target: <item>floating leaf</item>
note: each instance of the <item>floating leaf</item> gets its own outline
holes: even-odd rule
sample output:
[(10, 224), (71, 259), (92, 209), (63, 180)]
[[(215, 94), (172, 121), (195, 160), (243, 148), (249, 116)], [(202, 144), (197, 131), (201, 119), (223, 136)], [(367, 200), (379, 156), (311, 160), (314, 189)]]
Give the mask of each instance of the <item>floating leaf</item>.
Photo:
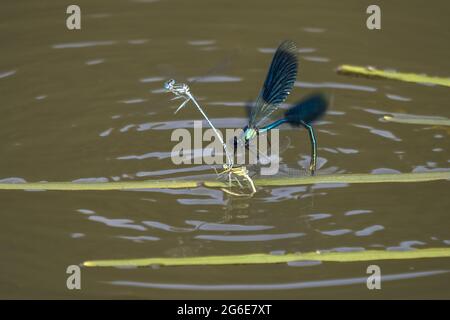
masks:
[[(206, 187), (215, 188), (223, 188), (228, 187), (228, 182), (213, 180), (198, 181), (190, 180), (146, 180), (144, 181), (108, 182), (95, 182), (91, 183), (71, 182), (49, 182), (27, 183), (0, 183), (0, 190), (48, 190), (65, 191), (69, 190), (73, 191), (104, 190), (127, 190), (150, 189), (158, 189), (195, 188), (202, 185)], [(302, 185), (330, 183), (391, 183), (396, 182), (400, 183), (423, 182), (427, 181), (450, 180), (450, 171), (438, 171), (436, 172), (404, 173), (394, 174), (351, 174), (286, 177), (260, 178), (254, 179), (255, 185), (261, 187)]]
[(194, 181), (174, 180), (147, 180), (145, 181), (108, 182), (64, 182), (47, 182), (25, 183), (0, 183), (0, 190), (49, 190), (66, 191), (70, 190), (72, 191), (77, 190), (81, 191), (94, 190), (119, 190), (142, 189), (161, 189), (168, 188), (172, 189), (179, 188), (193, 188), (198, 187), (198, 182)]
[(232, 265), (255, 264), (271, 264), (284, 263), (296, 261), (317, 261), (340, 262), (372, 261), (385, 260), (394, 260), (450, 257), (450, 248), (429, 248), (425, 249), (417, 249), (406, 251), (393, 251), (373, 250), (350, 252), (322, 252), (298, 253), (279, 255), (266, 254), (262, 253), (237, 255), (192, 257), (174, 258), (153, 258), (131, 259), (105, 260), (96, 260), (83, 262), (83, 266), (90, 267), (142, 267), (154, 265), (169, 266), (186, 266), (209, 265)]
[(347, 75), (364, 76), (370, 78), (379, 78), (396, 80), (408, 82), (433, 84), (438, 85), (450, 87), (450, 78), (431, 77), (431, 76), (422, 75), (411, 73), (403, 73), (392, 71), (385, 71), (377, 69), (373, 67), (365, 67), (349, 65), (342, 65), (338, 67), (337, 72), (340, 74)]
[[(442, 180), (450, 180), (450, 171), (443, 171), (439, 172), (402, 173), (396, 174), (351, 174), (329, 175), (304, 176), (300, 177), (259, 178), (254, 180), (256, 186), (287, 186), (298, 185), (319, 184), (324, 183), (328, 184), (339, 183), (381, 183), (404, 182), (420, 182)], [(208, 187), (225, 187), (229, 184), (225, 182), (219, 181), (205, 181), (204, 185)]]

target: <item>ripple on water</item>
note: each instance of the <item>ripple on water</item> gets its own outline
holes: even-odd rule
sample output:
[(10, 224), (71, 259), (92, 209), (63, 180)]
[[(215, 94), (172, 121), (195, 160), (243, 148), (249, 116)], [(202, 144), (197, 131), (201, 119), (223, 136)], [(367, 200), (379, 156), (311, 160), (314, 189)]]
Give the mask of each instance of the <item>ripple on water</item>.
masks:
[(19, 177), (10, 177), (6, 178), (0, 179), (0, 183), (24, 183), (28, 182), (24, 179)]
[(201, 235), (195, 236), (196, 239), (216, 241), (231, 242), (236, 242), (271, 241), (275, 240), (284, 239), (296, 238), (301, 237), (305, 235), (304, 233), (288, 233), (284, 234), (268, 234), (246, 235)]
[[(172, 121), (156, 122), (152, 122), (137, 124), (136, 131), (159, 130), (169, 130), (181, 128), (185, 129), (189, 129), (194, 128), (194, 122), (201, 122), (202, 128), (210, 128), (206, 120), (174, 120)], [(249, 121), (245, 118), (210, 118), (216, 128), (241, 128), (245, 126)]]
[(361, 230), (355, 232), (355, 235), (358, 236), (369, 236), (378, 231), (384, 230), (385, 228), (381, 225), (373, 225), (368, 227), (367, 227)]
[[(303, 289), (325, 287), (331, 287), (348, 285), (363, 284), (367, 284), (367, 277), (360, 277), (358, 278), (343, 278), (324, 280), (316, 280), (300, 282), (279, 283), (269, 284), (241, 284), (194, 284), (172, 283), (158, 283), (131, 281), (117, 280), (108, 282), (109, 284), (117, 286), (126, 286), (144, 288), (153, 288), (171, 290), (213, 291), (251, 291), (274, 290), (282, 290)], [(424, 277), (448, 273), (450, 270), (432, 270), (428, 271), (406, 273), (394, 274), (383, 274), (383, 282), (388, 281), (401, 280)]]
[(159, 241), (160, 239), (160, 238), (152, 236), (118, 236), (118, 238), (129, 240), (130, 240), (137, 243), (143, 243), (149, 241)]
[(286, 200), (291, 199), (295, 199), (297, 198), (299, 193), (301, 193), (306, 192), (307, 188), (306, 186), (296, 186), (294, 187), (288, 187), (272, 188), (270, 191), (271, 196), (268, 196), (263, 199), (263, 201), (268, 202), (277, 202)]
[(96, 212), (92, 210), (88, 209), (77, 209), (76, 211), (80, 213), (88, 215), (95, 214)]
[(102, 63), (106, 60), (104, 59), (91, 59), (93, 60), (89, 60), (85, 62), (85, 64), (90, 66), (91, 65), (97, 65)]
[(87, 236), (83, 233), (71, 233), (70, 236), (71, 238), (76, 239), (81, 238)]
[(416, 249), (412, 246), (423, 245), (427, 244), (426, 243), (421, 241), (412, 240), (409, 240), (407, 241), (403, 241), (397, 246), (391, 246), (386, 248), (386, 250), (393, 251), (406, 251)]
[(437, 172), (446, 171), (450, 171), (450, 168), (444, 168), (446, 167), (438, 168), (428, 168), (427, 166), (419, 165), (420, 166), (415, 166), (412, 172), (416, 173), (423, 172)]
[(325, 28), (311, 27), (305, 27), (301, 29), (304, 31), (310, 33), (323, 33), (327, 30)]
[(402, 173), (399, 171), (394, 169), (388, 168), (376, 168), (371, 171), (372, 174), (395, 174)]
[(330, 62), (330, 59), (325, 57), (315, 56), (302, 56), (302, 60), (303, 59), (307, 61), (315, 62), (319, 62), (323, 63)]
[[(115, 159), (120, 160), (142, 160), (152, 158), (156, 158), (160, 160), (163, 159), (167, 159), (171, 157), (172, 152), (150, 152), (140, 155), (136, 155), (120, 156)], [(136, 175), (143, 176), (147, 176), (141, 172), (140, 172)]]
[(126, 41), (130, 44), (135, 45), (139, 45), (147, 43), (150, 40), (146, 39), (134, 39)]
[(321, 234), (332, 236), (338, 236), (348, 234), (352, 232), (352, 230), (348, 229), (335, 229), (337, 230), (320, 231)]
[(343, 148), (337, 147), (339, 148), (335, 148), (341, 153), (346, 154), (354, 154), (359, 153), (359, 151), (355, 149), (349, 148)]
[(308, 220), (312, 221), (325, 219), (330, 217), (333, 215), (326, 213), (318, 213), (314, 214), (310, 214), (307, 216), (311, 219)]
[(401, 139), (396, 136), (391, 132), (387, 130), (383, 130), (374, 128), (370, 126), (365, 125), (353, 124), (353, 126), (364, 129), (366, 129), (371, 133), (375, 135), (380, 136), (387, 139), (398, 142), (402, 141), (402, 139)]
[(110, 135), (114, 128), (110, 128), (104, 131), (99, 134), (100, 137), (106, 137)]
[(195, 46), (208, 46), (212, 45), (216, 43), (216, 40), (193, 40), (186, 42), (190, 45)]
[(304, 260), (300, 261), (291, 261), (287, 262), (287, 265), (293, 267), (305, 267), (321, 265), (322, 263), (322, 261), (308, 260)]
[(141, 98), (135, 98), (131, 99), (123, 100), (119, 101), (120, 103), (129, 104), (136, 104), (145, 102), (148, 100)]
[(306, 88), (323, 88), (340, 89), (353, 90), (360, 91), (373, 92), (377, 91), (377, 88), (373, 87), (357, 85), (344, 83), (326, 82), (317, 83), (307, 82), (296, 81), (294, 85), (295, 87)]
[(163, 77), (145, 77), (147, 78), (143, 78), (139, 80), (140, 82), (145, 83), (162, 82), (167, 79)]
[[(227, 204), (227, 200), (223, 197), (223, 191), (216, 189), (207, 188), (203, 187), (199, 187), (192, 189), (193, 188), (183, 189), (137, 189), (133, 191), (149, 192), (147, 193), (155, 192), (176, 195), (185, 195), (190, 197), (186, 198), (177, 197), (176, 202), (183, 205), (217, 205), (222, 206)], [(204, 196), (201, 198), (195, 198), (195, 196)]]
[(386, 94), (386, 97), (389, 99), (397, 101), (407, 102), (412, 100), (411, 98), (405, 97), (398, 95), (390, 94)]
[(242, 77), (235, 77), (223, 75), (213, 75), (215, 76), (210, 76), (194, 77), (188, 78), (188, 81), (193, 82), (191, 81), (195, 81), (198, 83), (221, 83), (234, 82), (238, 82), (242, 81)]
[(179, 232), (191, 232), (195, 230), (195, 228), (192, 228), (176, 227), (160, 222), (156, 221), (143, 221), (142, 223), (153, 228), (165, 231), (178, 233)]
[(96, 215), (89, 215), (88, 218), (89, 220), (102, 223), (105, 225), (110, 227), (125, 228), (141, 231), (143, 231), (147, 230), (147, 228), (141, 225), (136, 224), (135, 225), (133, 220), (127, 219), (110, 219), (102, 216)]
[(230, 107), (228, 106), (235, 107), (243, 107), (247, 106), (247, 103), (245, 102), (235, 101), (237, 102), (229, 101), (220, 101), (216, 102), (210, 102), (206, 104), (211, 105), (218, 105), (225, 106)]
[(355, 210), (351, 210), (346, 212), (345, 214), (346, 216), (357, 215), (370, 213), (374, 212), (371, 210), (357, 209)]
[[(302, 155), (302, 160), (301, 160), (297, 162), (300, 167), (303, 168), (308, 168), (311, 160), (311, 157), (308, 155)], [(326, 158), (318, 156), (317, 159), (317, 169), (321, 169), (328, 161)]]
[(77, 48), (82, 48), (100, 46), (104, 46), (113, 45), (117, 43), (117, 41), (88, 41), (84, 42), (79, 42), (63, 43), (51, 45), (53, 49), (58, 49)]
[(119, 132), (122, 133), (129, 131), (129, 130), (137, 125), (134, 124), (128, 124), (123, 127), (119, 129)]
[(10, 70), (12, 71), (0, 72), (0, 79), (8, 77), (14, 75), (16, 72), (16, 70)]
[(257, 231), (273, 229), (275, 226), (263, 225), (246, 225), (234, 224), (216, 223), (212, 223), (203, 221), (191, 220), (185, 220), (186, 224), (193, 225), (197, 230), (212, 231)]

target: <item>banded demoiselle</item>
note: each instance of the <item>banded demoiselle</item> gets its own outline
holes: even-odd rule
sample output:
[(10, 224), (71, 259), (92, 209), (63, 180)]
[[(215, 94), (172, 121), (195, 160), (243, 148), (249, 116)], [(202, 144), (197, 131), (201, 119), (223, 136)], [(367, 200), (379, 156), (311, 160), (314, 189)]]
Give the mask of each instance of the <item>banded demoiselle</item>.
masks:
[(274, 111), (277, 110), (291, 92), (295, 82), (298, 68), (297, 48), (294, 42), (288, 40), (281, 43), (274, 55), (267, 75), (259, 95), (255, 103), (249, 110), (249, 124), (244, 128), (242, 136), (234, 139), (234, 145), (236, 150), (238, 143), (245, 145), (248, 149), (249, 141), (262, 133), (265, 133), (285, 123), (298, 127), (303, 126), (308, 130), (311, 146), (311, 155), (310, 168), (311, 174), (315, 174), (317, 163), (317, 141), (312, 123), (325, 113), (327, 106), (327, 101), (322, 94), (314, 94), (297, 103), (291, 107), (284, 113), (284, 117), (269, 124), (265, 125)]

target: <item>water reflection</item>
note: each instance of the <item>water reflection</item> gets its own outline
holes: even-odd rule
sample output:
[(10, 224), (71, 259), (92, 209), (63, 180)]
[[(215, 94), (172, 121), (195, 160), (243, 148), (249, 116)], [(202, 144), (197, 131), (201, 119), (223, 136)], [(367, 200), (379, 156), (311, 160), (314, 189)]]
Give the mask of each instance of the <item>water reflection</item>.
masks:
[(0, 79), (8, 77), (14, 75), (16, 72), (16, 70), (10, 70), (12, 71), (0, 72)]
[(301, 58), (307, 61), (315, 62), (319, 62), (324, 63), (332, 61), (330, 59), (330, 58), (323, 57), (317, 56), (304, 56)]
[(193, 238), (212, 241), (236, 242), (250, 242), (257, 241), (255, 242), (266, 241), (270, 241), (284, 239), (296, 238), (301, 237), (305, 235), (304, 233), (286, 233), (282, 234), (265, 234), (243, 235), (198, 235)]
[(106, 225), (106, 226), (120, 228), (126, 228), (140, 231), (144, 231), (148, 229), (147, 228), (141, 225), (136, 224), (135, 225), (133, 220), (127, 219), (110, 219), (102, 216), (96, 215), (89, 215), (88, 218), (89, 220), (102, 223)]
[(242, 81), (242, 78), (223, 75), (216, 75), (212, 76), (194, 77), (188, 78), (189, 82), (195, 81), (199, 83), (221, 83), (234, 82), (238, 82)]
[(191, 40), (193, 41), (188, 41), (188, 44), (194, 46), (207, 46), (212, 45), (216, 43), (216, 40)]
[(296, 81), (295, 83), (295, 87), (306, 88), (312, 88), (333, 89), (339, 89), (354, 90), (359, 91), (374, 92), (378, 89), (374, 87), (358, 85), (346, 83), (325, 82), (319, 83), (306, 82), (300, 81)]
[(407, 102), (412, 100), (411, 98), (405, 97), (398, 95), (390, 94), (386, 94), (386, 97), (392, 100), (397, 101), (402, 101)]
[(273, 229), (275, 226), (261, 225), (240, 225), (236, 224), (216, 223), (210, 223), (203, 221), (190, 220), (186, 220), (186, 223), (195, 226), (197, 230), (212, 231), (259, 231)]
[(93, 65), (97, 65), (103, 63), (104, 63), (105, 59), (91, 59), (93, 60), (89, 60), (85, 62), (85, 64), (90, 66)]
[(58, 49), (77, 48), (82, 48), (100, 46), (108, 46), (112, 45), (117, 44), (117, 41), (89, 41), (85, 42), (79, 42), (63, 43), (51, 45), (53, 49)]
[[(266, 284), (253, 284), (249, 283), (245, 284), (196, 284), (174, 283), (159, 283), (143, 282), (119, 280), (107, 282), (110, 284), (116, 286), (121, 286), (145, 288), (163, 289), (170, 290), (182, 290), (205, 291), (250, 291), (273, 290), (282, 290), (305, 289), (325, 287), (344, 286), (348, 285), (363, 284), (367, 284), (367, 277), (357, 277), (353, 278), (346, 278), (323, 280), (284, 283)], [(450, 270), (431, 270), (427, 271), (395, 274), (383, 274), (383, 282), (388, 281), (402, 280), (425, 277), (434, 276), (450, 272)]]
[(374, 225), (367, 227), (361, 230), (355, 232), (355, 235), (358, 236), (369, 236), (373, 234), (375, 232), (380, 231), (386, 229), (381, 225)]
[(330, 236), (337, 236), (344, 235), (350, 233), (352, 233), (352, 230), (348, 229), (335, 229), (337, 230), (320, 231), (322, 234)]
[(402, 139), (401, 139), (396, 136), (391, 132), (387, 130), (376, 129), (376, 128), (370, 126), (357, 124), (354, 124), (353, 126), (364, 129), (366, 129), (371, 133), (381, 137), (386, 138), (390, 140), (398, 142), (402, 141)]
[(143, 243), (149, 241), (159, 241), (160, 239), (161, 238), (150, 236), (119, 236), (117, 237), (122, 239), (129, 240), (130, 240), (136, 243)]
[(390, 246), (386, 248), (386, 250), (395, 251), (406, 251), (415, 249), (414, 245), (415, 246), (422, 246), (426, 244), (425, 242), (414, 240), (409, 240), (407, 241), (403, 241), (397, 246)]
[(350, 210), (346, 212), (345, 213), (346, 216), (356, 215), (372, 213), (374, 211), (370, 210), (356, 209), (354, 210)]

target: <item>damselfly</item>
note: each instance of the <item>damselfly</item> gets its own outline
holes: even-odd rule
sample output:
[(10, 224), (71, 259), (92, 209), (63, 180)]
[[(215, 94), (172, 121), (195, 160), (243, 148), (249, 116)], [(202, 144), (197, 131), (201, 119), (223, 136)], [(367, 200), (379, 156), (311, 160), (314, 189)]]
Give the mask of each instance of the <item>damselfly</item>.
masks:
[[(320, 94), (313, 95), (301, 101), (286, 111), (283, 118), (269, 124), (265, 125), (272, 113), (284, 102), (291, 91), (295, 82), (298, 68), (297, 47), (292, 41), (284, 41), (278, 48), (274, 56), (262, 89), (254, 105), (249, 112), (249, 124), (245, 127), (241, 136), (234, 139), (234, 146), (236, 151), (238, 145), (248, 147), (250, 141), (260, 134), (265, 133), (285, 123), (295, 126), (303, 126), (308, 130), (312, 148), (310, 170), (313, 175), (315, 173), (317, 160), (317, 144), (315, 134), (311, 123), (325, 112), (327, 105), (326, 99)], [(174, 94), (174, 99), (180, 99), (184, 100), (175, 112), (181, 110), (189, 101), (193, 102), (210, 126), (223, 146), (228, 162), (223, 166), (224, 170), (220, 175), (227, 174), (230, 185), (233, 179), (239, 186), (243, 187), (238, 177), (242, 177), (248, 182), (253, 194), (257, 190), (245, 166), (235, 166), (233, 157), (230, 153), (220, 134), (211, 122), (191, 92), (189, 86), (183, 83), (177, 83), (172, 79), (163, 84), (165, 90)]]
[(227, 174), (230, 188), (232, 181), (236, 181), (238, 185), (242, 188), (243, 187), (238, 177), (242, 177), (247, 180), (252, 191), (251, 195), (257, 191), (252, 180), (249, 176), (246, 167), (234, 167), (234, 161), (232, 155), (228, 151), (226, 143), (223, 140), (222, 136), (211, 122), (210, 120), (199, 104), (198, 102), (191, 92), (189, 86), (183, 83), (176, 83), (174, 79), (171, 79), (164, 84), (164, 89), (169, 92), (173, 93), (176, 96), (172, 99), (182, 99), (184, 100), (174, 113), (176, 113), (189, 102), (195, 103), (194, 104), (213, 130), (217, 138), (223, 146), (224, 151), (226, 155), (227, 163), (223, 165), (224, 171), (218, 175), (220, 176), (226, 174)]
[(285, 123), (288, 123), (294, 126), (304, 126), (308, 131), (312, 147), (311, 155), (310, 170), (311, 174), (315, 174), (317, 163), (317, 142), (314, 130), (311, 123), (323, 115), (327, 107), (327, 102), (323, 95), (317, 94), (310, 96), (296, 104), (285, 112), (284, 117), (269, 124), (266, 124), (272, 114), (286, 99), (292, 90), (296, 79), (298, 64), (297, 54), (298, 50), (294, 42), (290, 41), (284, 41), (277, 49), (273, 58), (262, 89), (255, 103), (249, 110), (249, 124), (244, 128), (241, 136), (234, 139), (234, 146), (236, 151), (238, 145), (248, 148), (249, 142), (260, 134), (265, 133)]

